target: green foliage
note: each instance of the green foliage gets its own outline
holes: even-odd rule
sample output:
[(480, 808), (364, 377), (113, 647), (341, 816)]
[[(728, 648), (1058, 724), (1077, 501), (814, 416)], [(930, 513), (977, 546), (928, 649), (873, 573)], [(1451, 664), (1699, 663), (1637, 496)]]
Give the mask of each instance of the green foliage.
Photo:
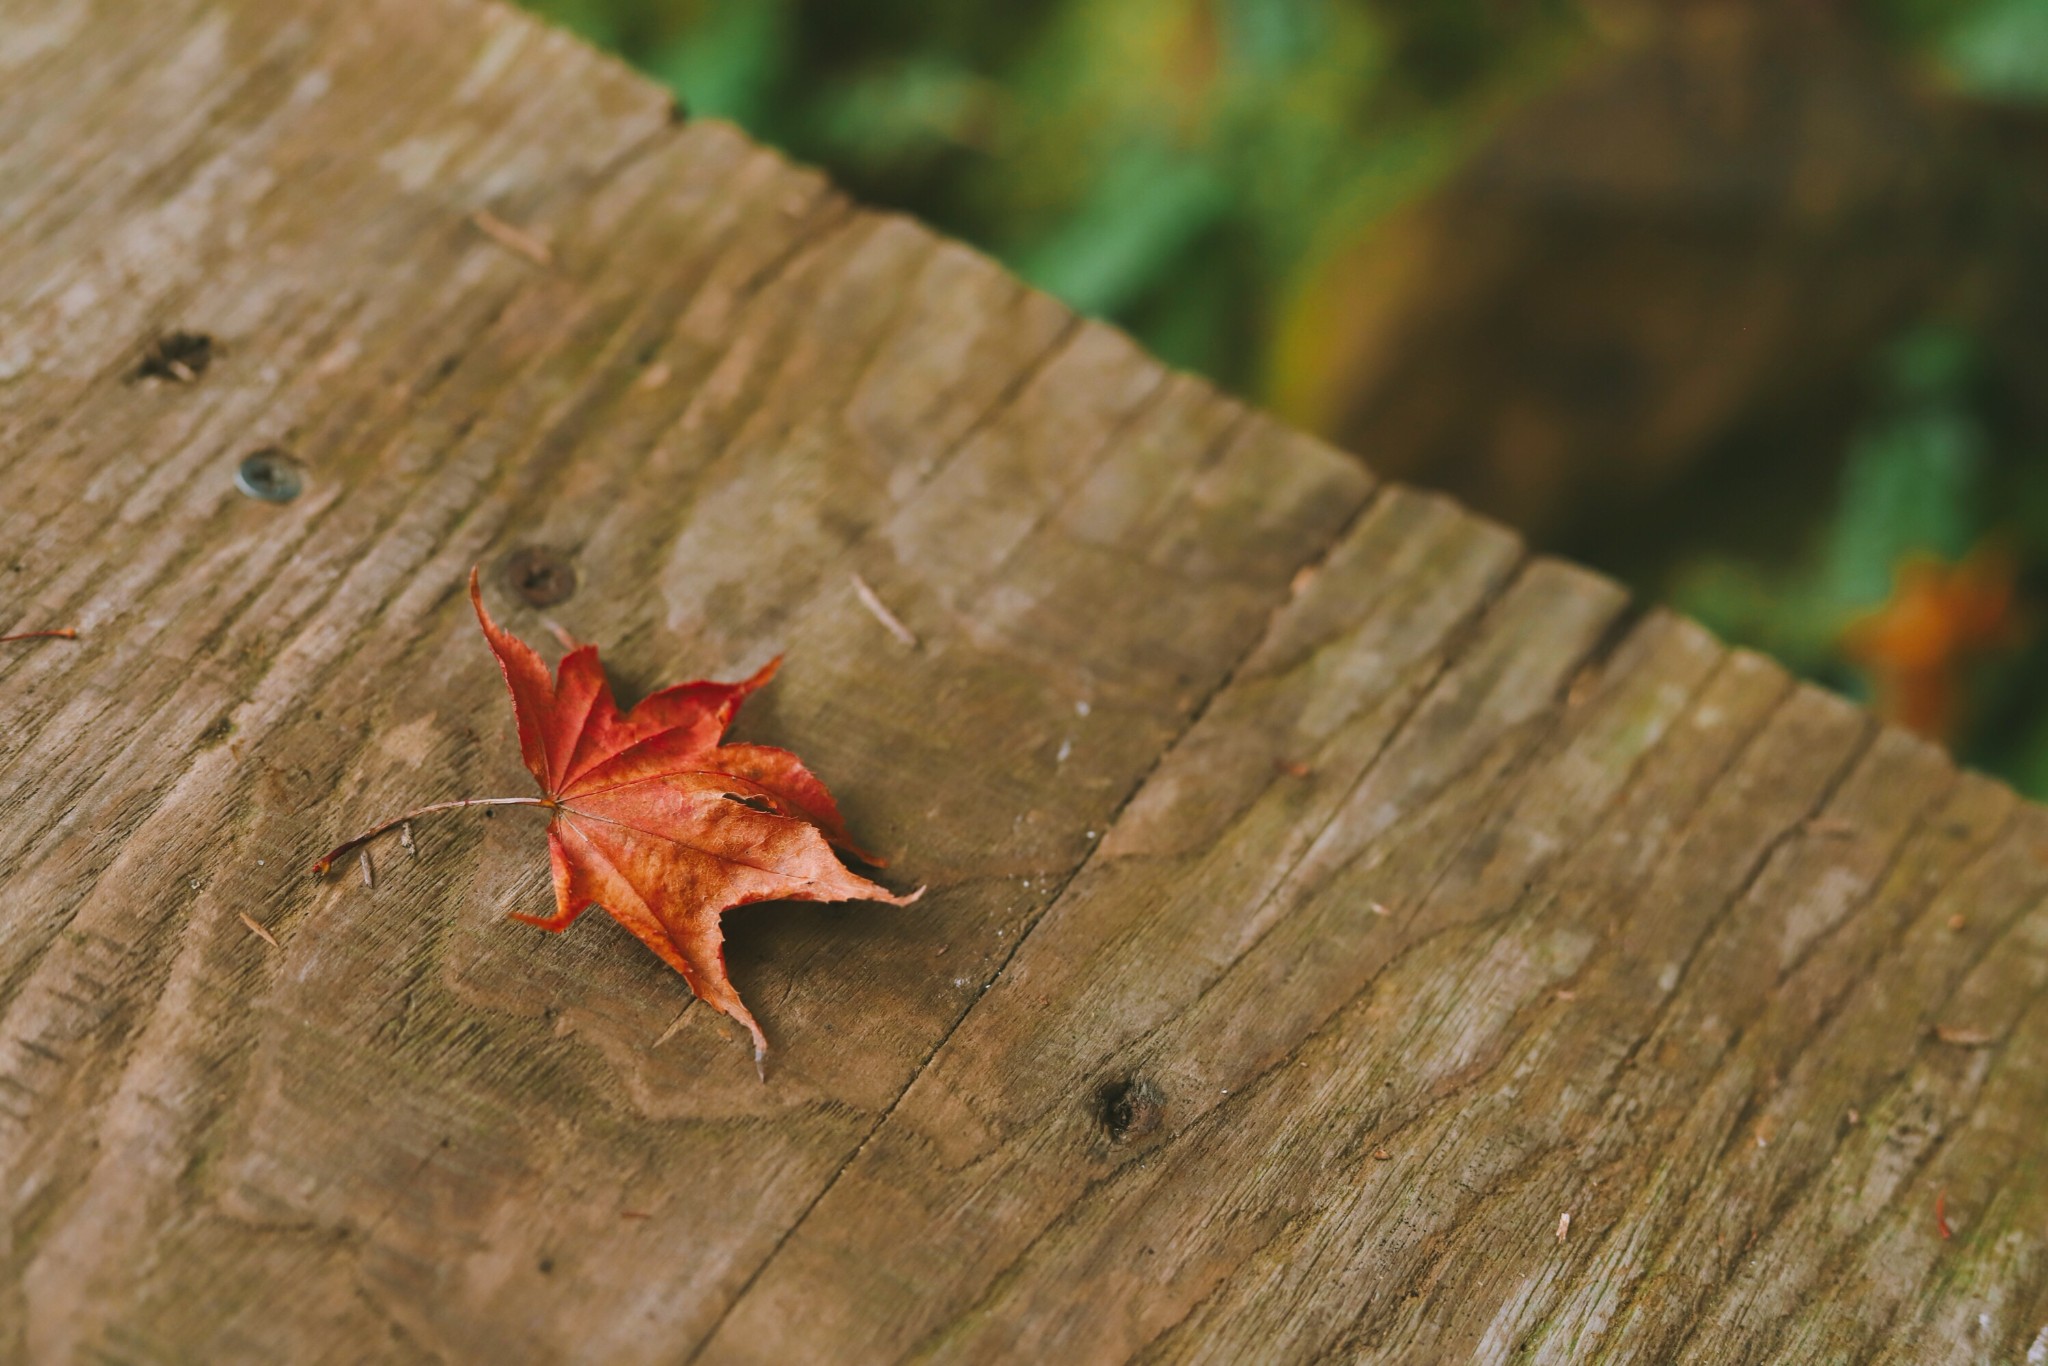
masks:
[(2048, 101), (2048, 0), (1992, 0), (1969, 8), (1945, 35), (1941, 51), (1946, 64), (1965, 88), (1988, 97), (2031, 102)]
[(1973, 372), (1969, 338), (1942, 330), (1921, 330), (1904, 337), (1887, 360), (1879, 411), (1847, 452), (1837, 510), (1824, 526), (1820, 594), (1841, 611), (1862, 611), (1875, 607), (1890, 594), (1896, 566), (1918, 552), (1952, 564), (1964, 559), (1986, 530), (1981, 492), (1989, 454), (1987, 438), (1975, 410), (1970, 384)]
[(1897, 565), (1920, 553), (1951, 564), (1964, 558), (1987, 531), (1983, 492), (1989, 454), (1987, 439), (1974, 409), (1969, 339), (1951, 332), (1927, 328), (1904, 336), (1884, 363), (1871, 415), (1844, 455), (1835, 504), (1817, 522), (1811, 551), (1791, 567), (1778, 570), (1708, 555), (1693, 562), (1677, 591), (1681, 604), (1733, 639), (1765, 644), (1804, 672), (1845, 678), (1836, 645), (1848, 622), (1881, 606), (1892, 592)]
[[(1651, 7), (1563, 0), (1011, 0), (526, 0), (535, 9), (641, 66), (674, 89), (693, 116), (723, 117), (831, 173), (864, 199), (907, 210), (982, 247), (1081, 310), (1122, 324), (1163, 357), (1258, 397), (1293, 309), (1327, 285), (1325, 272), (1397, 209), (1438, 186), (1503, 118), (1572, 69), (1605, 25), (1638, 23)], [(2030, 565), (2048, 567), (2048, 462), (1995, 429), (1975, 339), (1948, 328), (1919, 325), (1875, 366), (1861, 424), (1847, 449), (1811, 452), (1841, 470), (1834, 499), (1773, 562), (1707, 550), (1679, 554), (1672, 595), (1732, 639), (1771, 651), (1808, 675), (1853, 692), (1865, 682), (1841, 650), (1844, 628), (1888, 599), (1900, 563), (1918, 553), (1952, 563), (1994, 538)], [(2048, 0), (1873, 0), (1861, 20), (1934, 79), (1978, 98), (2022, 103), (2048, 100)], [(2048, 794), (2048, 631), (2030, 649), (1980, 669), (1972, 757)]]
[(1356, 4), (1332, 0), (1045, 0), (1001, 6), (911, 0), (528, 0), (538, 11), (630, 59), (672, 87), (693, 115), (722, 117), (827, 168), (862, 197), (907, 209), (990, 250), (1079, 309), (1123, 324), (1156, 350), (1245, 390), (1254, 386), (1280, 309), (1318, 259), (1442, 176), (1517, 92), (1536, 87), (1584, 38), (1577, 8), (1560, 0)]
[[(1314, 284), (1316, 267), (1446, 175), (1506, 109), (1553, 80), (1590, 41), (1591, 22), (1575, 0), (1017, 0), (1003, 5), (921, 0), (526, 0), (533, 9), (631, 60), (671, 86), (694, 115), (726, 118), (828, 170), (864, 197), (908, 210), (989, 249), (1080, 309), (1122, 323), (1169, 356), (1190, 358), (1228, 385), (1254, 390), (1288, 301)], [(1924, 50), (1962, 87), (2006, 98), (2048, 98), (2048, 0), (1876, 0), (1869, 12), (1880, 33)], [(1630, 14), (1610, 1), (1595, 13)]]
[(677, 92), (693, 115), (724, 118), (748, 127), (765, 121), (792, 72), (791, 6), (783, 0), (718, 0), (700, 7), (695, 23), (665, 40), (647, 56), (647, 69)]

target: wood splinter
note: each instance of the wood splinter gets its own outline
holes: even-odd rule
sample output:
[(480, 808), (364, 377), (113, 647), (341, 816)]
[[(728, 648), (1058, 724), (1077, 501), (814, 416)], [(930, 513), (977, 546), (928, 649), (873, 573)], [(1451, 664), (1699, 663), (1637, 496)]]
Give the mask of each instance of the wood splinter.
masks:
[(478, 209), (469, 216), (472, 224), (503, 247), (543, 267), (551, 267), (553, 260), (551, 247), (539, 238), (508, 223), (486, 209)]
[(919, 647), (919, 639), (882, 601), (872, 588), (857, 572), (849, 576), (857, 597), (865, 609), (900, 643), (911, 650)]
[(689, 1013), (689, 1002), (684, 1007), (670, 1023), (656, 1040), (652, 1046), (657, 1048), (663, 1045), (681, 1029)]

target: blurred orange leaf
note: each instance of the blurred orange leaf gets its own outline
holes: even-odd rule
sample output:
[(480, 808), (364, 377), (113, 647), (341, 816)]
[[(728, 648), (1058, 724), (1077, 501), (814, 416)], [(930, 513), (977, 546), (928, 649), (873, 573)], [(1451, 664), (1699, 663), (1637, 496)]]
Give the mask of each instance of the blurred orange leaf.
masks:
[(1891, 596), (1880, 608), (1850, 624), (1842, 639), (1846, 654), (1870, 673), (1880, 715), (1932, 739), (1951, 739), (1959, 722), (1964, 668), (1969, 660), (2011, 645), (2016, 638), (2015, 593), (2016, 565), (2011, 555), (2001, 550), (1978, 549), (1956, 565), (1945, 564), (1929, 556), (1915, 556), (1898, 565)]

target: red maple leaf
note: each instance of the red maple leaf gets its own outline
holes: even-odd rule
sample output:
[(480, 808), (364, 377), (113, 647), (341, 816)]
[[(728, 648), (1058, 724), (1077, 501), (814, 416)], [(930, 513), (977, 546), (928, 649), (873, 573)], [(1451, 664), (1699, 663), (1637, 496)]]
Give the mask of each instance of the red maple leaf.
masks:
[(483, 607), (475, 570), (469, 584), (472, 603), (511, 693), (524, 762), (542, 789), (543, 797), (473, 798), (434, 804), (392, 819), (334, 849), (314, 865), (323, 875), (340, 855), (425, 813), (476, 805), (537, 805), (552, 809), (548, 835), (557, 910), (551, 918), (514, 914), (514, 918), (559, 933), (592, 905), (603, 909), (682, 975), (696, 995), (745, 1026), (753, 1036), (757, 1065), (766, 1057), (766, 1038), (731, 983), (725, 965), (721, 916), (732, 907), (769, 900), (833, 901), (863, 899), (906, 905), (922, 892), (899, 896), (847, 869), (832, 852), (835, 844), (874, 865), (882, 862), (852, 844), (832, 795), (794, 754), (764, 745), (720, 743), (743, 700), (775, 675), (780, 658), (741, 683), (690, 682), (657, 691), (623, 714), (616, 706), (594, 645), (575, 646), (552, 677), (534, 649), (496, 624)]

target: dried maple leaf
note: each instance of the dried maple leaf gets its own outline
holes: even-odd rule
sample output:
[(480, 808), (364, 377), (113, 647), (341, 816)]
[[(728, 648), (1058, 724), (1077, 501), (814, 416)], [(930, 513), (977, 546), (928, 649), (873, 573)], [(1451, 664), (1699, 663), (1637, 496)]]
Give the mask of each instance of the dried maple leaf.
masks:
[(551, 918), (514, 914), (521, 921), (558, 933), (593, 905), (603, 909), (682, 975), (696, 995), (745, 1026), (753, 1037), (757, 1065), (766, 1057), (766, 1038), (730, 981), (725, 965), (721, 916), (729, 908), (770, 900), (911, 902), (922, 892), (900, 897), (847, 869), (831, 850), (837, 844), (873, 865), (881, 862), (854, 846), (828, 789), (791, 753), (763, 745), (720, 743), (743, 700), (773, 676), (780, 659), (739, 683), (691, 682), (657, 691), (623, 714), (616, 706), (594, 645), (571, 648), (552, 679), (538, 653), (490, 619), (472, 570), (469, 595), (511, 693), (523, 759), (544, 793), (542, 797), (474, 798), (434, 804), (392, 819), (332, 850), (314, 865), (324, 875), (339, 856), (426, 813), (477, 805), (537, 805), (553, 810), (548, 835), (557, 910)]

